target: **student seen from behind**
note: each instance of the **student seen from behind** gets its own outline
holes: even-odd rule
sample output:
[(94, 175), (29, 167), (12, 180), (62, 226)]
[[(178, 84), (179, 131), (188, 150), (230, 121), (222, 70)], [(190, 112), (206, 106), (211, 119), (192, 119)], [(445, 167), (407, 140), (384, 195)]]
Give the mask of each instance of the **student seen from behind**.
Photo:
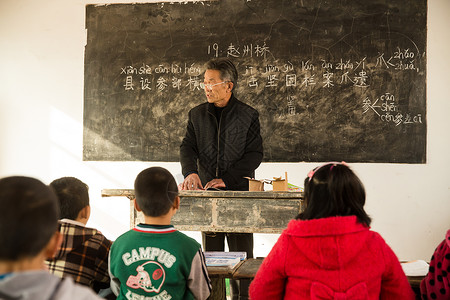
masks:
[(97, 229), (86, 227), (88, 221), (90, 216), (90, 206), (89, 201), (88, 186), (77, 178), (71, 177), (62, 177), (51, 182), (50, 185), (54, 190), (58, 198), (60, 206), (60, 212), (59, 231), (63, 237), (63, 241), (53, 258), (47, 260), (47, 265), (50, 272), (59, 277), (72, 277), (75, 282), (91, 287), (97, 292), (101, 289), (105, 289), (109, 287), (110, 280), (108, 270), (108, 255), (112, 242), (105, 237)]
[(172, 175), (166, 169), (159, 167), (154, 167), (143, 170), (135, 179), (135, 208), (144, 214), (145, 223), (139, 225), (117, 238), (110, 249), (110, 265), (111, 288), (118, 299), (177, 299), (205, 299), (210, 295), (211, 287), (201, 246), (195, 240), (176, 230), (171, 224), (171, 219), (179, 208), (180, 202), (177, 185)]
[(379, 234), (370, 230), (371, 219), (364, 210), (365, 198), (365, 190), (360, 180), (346, 164), (332, 162), (310, 171), (304, 183), (304, 197), (306, 209), (290, 222), (259, 269), (250, 287), (251, 300), (266, 299), (414, 299), (414, 294), (395, 254)]
[(450, 228), (446, 233), (445, 239), (438, 245), (430, 260), (429, 269), (428, 273), (422, 281), (420, 287), (421, 299), (425, 300), (430, 299), (437, 299), (439, 300), (450, 299)]
[(26, 177), (7, 177), (0, 180), (0, 299), (34, 300), (39, 299), (53, 300), (90, 299), (101, 299), (89, 288), (75, 284), (71, 278), (61, 279), (49, 273), (46, 269), (44, 261), (55, 253), (61, 241), (61, 236), (58, 230), (59, 209), (56, 195), (50, 188), (37, 179)]

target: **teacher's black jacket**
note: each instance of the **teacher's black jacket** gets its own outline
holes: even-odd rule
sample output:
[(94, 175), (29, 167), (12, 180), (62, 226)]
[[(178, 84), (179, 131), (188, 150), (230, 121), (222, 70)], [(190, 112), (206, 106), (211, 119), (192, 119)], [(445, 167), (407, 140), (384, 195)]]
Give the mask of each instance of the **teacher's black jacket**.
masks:
[(254, 171), (261, 163), (263, 156), (263, 150), (258, 111), (250, 106), (238, 100), (232, 95), (227, 105), (222, 112), (220, 123), (216, 120), (214, 105), (208, 102), (201, 104), (190, 110), (186, 134), (180, 147), (180, 160), (184, 177), (192, 173), (198, 173), (203, 185), (215, 178), (222, 178), (228, 190), (248, 190), (248, 180), (243, 177), (254, 177)]

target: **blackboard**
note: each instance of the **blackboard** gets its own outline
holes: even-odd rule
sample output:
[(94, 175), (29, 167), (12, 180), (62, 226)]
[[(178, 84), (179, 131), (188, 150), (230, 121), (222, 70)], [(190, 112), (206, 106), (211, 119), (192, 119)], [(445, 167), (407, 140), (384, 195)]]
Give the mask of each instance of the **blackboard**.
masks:
[(83, 160), (91, 161), (179, 161), (179, 147), (185, 132), (189, 109), (207, 100), (198, 84), (203, 81), (202, 65), (211, 58), (227, 56), (238, 66), (239, 79), (235, 97), (259, 110), (264, 149), (264, 162), (286, 162), (344, 160), (349, 162), (402, 163), (426, 163), (426, 44), (427, 0), (328, 0), (222, 0), (173, 3), (86, 5), (87, 43), (85, 49), (84, 118)]

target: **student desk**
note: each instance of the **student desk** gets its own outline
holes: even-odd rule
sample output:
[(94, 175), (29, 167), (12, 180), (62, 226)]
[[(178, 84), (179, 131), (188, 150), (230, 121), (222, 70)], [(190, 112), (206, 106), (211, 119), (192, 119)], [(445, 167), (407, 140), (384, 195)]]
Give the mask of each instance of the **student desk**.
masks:
[(228, 267), (207, 267), (208, 273), (211, 280), (212, 288), (211, 294), (208, 300), (226, 300), (226, 293), (225, 278), (234, 279), (234, 275), (240, 266), (247, 261), (243, 261), (231, 269)]
[[(179, 231), (204, 231), (227, 232), (266, 233), (281, 233), (287, 226), (288, 222), (303, 210), (303, 192), (243, 191), (180, 191), (180, 208), (172, 219), (172, 223)], [(250, 259), (243, 264), (237, 266), (232, 270), (225, 268), (207, 268), (213, 283), (213, 292), (210, 299), (225, 299), (224, 293), (225, 289), (224, 278), (234, 278), (234, 276), (247, 276), (235, 274), (245, 264), (249, 265)], [(101, 197), (108, 197), (119, 196), (134, 200), (134, 189), (103, 189)], [(134, 201), (130, 201), (130, 228), (143, 221), (143, 215), (134, 209)]]

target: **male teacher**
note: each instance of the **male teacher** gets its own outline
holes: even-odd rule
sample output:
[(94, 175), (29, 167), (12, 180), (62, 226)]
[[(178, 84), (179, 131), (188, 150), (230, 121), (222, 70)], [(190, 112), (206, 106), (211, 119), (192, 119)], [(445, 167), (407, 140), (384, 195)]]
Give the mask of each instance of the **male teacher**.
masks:
[[(199, 105), (190, 110), (186, 133), (180, 148), (180, 159), (184, 181), (182, 185), (182, 190), (214, 189), (248, 191), (248, 181), (245, 177), (254, 177), (254, 171), (261, 163), (263, 156), (263, 150), (258, 111), (237, 99), (233, 93), (237, 85), (238, 75), (236, 68), (228, 58), (218, 58), (208, 61), (205, 66), (204, 81), (201, 85), (206, 94), (207, 102)], [(227, 241), (230, 251), (246, 251), (248, 259), (253, 257), (253, 234), (247, 233), (203, 232), (204, 251), (224, 251), (224, 238), (227, 237)], [(237, 282), (232, 282), (233, 299), (247, 299), (248, 284), (242, 283), (239, 296)]]

